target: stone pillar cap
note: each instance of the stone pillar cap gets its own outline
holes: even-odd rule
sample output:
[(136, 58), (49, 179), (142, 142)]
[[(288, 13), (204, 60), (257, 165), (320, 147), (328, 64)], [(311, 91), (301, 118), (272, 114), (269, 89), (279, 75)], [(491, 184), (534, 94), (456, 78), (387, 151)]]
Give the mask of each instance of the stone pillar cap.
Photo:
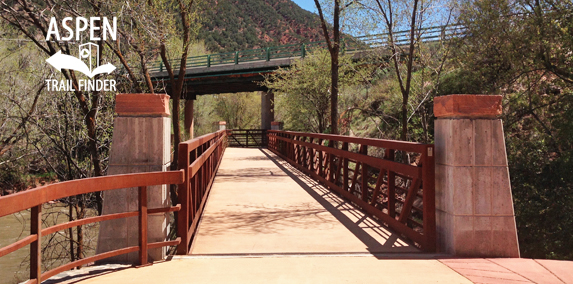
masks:
[(455, 94), (451, 95), (436, 97), (434, 99), (434, 114), (436, 118), (495, 118), (502, 114), (502, 95), (465, 95)]
[(167, 117), (170, 115), (169, 108), (169, 96), (166, 94), (148, 94), (145, 93), (141, 94), (116, 94), (116, 103), (115, 112), (120, 116), (146, 116)]
[(272, 125), (279, 125), (283, 123), (283, 122), (276, 121), (272, 121), (271, 124)]
[(219, 125), (226, 125), (226, 121), (219, 121)]

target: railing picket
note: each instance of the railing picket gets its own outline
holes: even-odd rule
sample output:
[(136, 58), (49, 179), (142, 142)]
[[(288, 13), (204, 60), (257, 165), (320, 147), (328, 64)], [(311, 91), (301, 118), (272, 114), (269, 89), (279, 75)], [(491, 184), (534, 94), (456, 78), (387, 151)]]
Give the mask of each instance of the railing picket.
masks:
[(140, 186), (138, 189), (138, 195), (139, 227), (139, 265), (146, 265), (148, 262), (148, 255), (147, 251), (148, 247), (148, 223), (147, 200), (147, 186)]
[[(320, 176), (323, 176), (323, 151), (318, 151), (318, 168), (317, 166), (318, 172), (316, 173)], [(322, 145), (323, 139), (319, 139), (318, 141), (318, 145)]]
[(424, 244), (427, 249), (432, 251), (436, 249), (436, 221), (435, 198), (435, 168), (434, 147), (430, 144), (422, 155), (422, 166), (423, 170), (422, 174), (423, 208), (423, 227), (426, 243)]
[(340, 181), (340, 176), (342, 171), (343, 163), (343, 159), (340, 157), (338, 157), (338, 164), (336, 168), (336, 171), (334, 179), (334, 183), (338, 185)]
[[(368, 191), (368, 165), (363, 163), (362, 168), (362, 173), (361, 175), (362, 179), (361, 190), (362, 188), (361, 196), (363, 201), (367, 201), (368, 199), (368, 195), (367, 197)], [(368, 150), (367, 145), (361, 145), (361, 154), (367, 155), (368, 154)]]
[(377, 180), (371, 199), (370, 204), (374, 206), (376, 203), (379, 194), (380, 194), (382, 183), (383, 185), (384, 177), (386, 170), (382, 169), (380, 169), (377, 179)]
[(184, 170), (184, 179), (183, 183), (178, 185), (178, 196), (181, 206), (181, 210), (177, 214), (178, 221), (177, 232), (179, 237), (181, 237), (182, 241), (177, 248), (177, 254), (183, 255), (188, 253), (188, 244), (186, 240), (188, 239), (188, 230), (187, 230), (189, 222), (190, 210), (190, 185), (189, 181), (190, 177), (189, 170), (189, 163), (190, 157), (188, 144), (183, 144), (179, 144), (179, 151), (178, 168)]
[(416, 197), (421, 184), (421, 179), (417, 178), (415, 178), (412, 182), (406, 196), (406, 200), (405, 200), (401, 211), (399, 217), (399, 222), (403, 223), (407, 223), (407, 218), (411, 215), (411, 211), (413, 203)]
[[(395, 186), (395, 172), (389, 169), (388, 174), (388, 208), (388, 215), (393, 218), (395, 218), (396, 209)], [(387, 159), (391, 160), (393, 161), (395, 157), (395, 150), (393, 149), (388, 149), (387, 155)]]
[(41, 245), (42, 217), (42, 206), (41, 204), (31, 208), (31, 220), (30, 235), (37, 235), (37, 239), (30, 244), (30, 279), (35, 279), (38, 284), (42, 282), (41, 264), (42, 260), (41, 249)]
[(355, 192), (355, 189), (359, 173), (361, 167), (361, 163), (359, 162), (355, 162), (355, 166), (353, 174), (353, 179), (352, 177), (351, 185), (349, 189), (350, 192), (353, 193)]
[[(302, 149), (302, 154), (301, 161), (302, 161), (301, 165), (306, 168), (307, 158), (307, 147), (303, 146)], [(301, 137), (301, 141), (306, 142), (306, 137)]]
[[(316, 171), (316, 159), (317, 153), (313, 147), (312, 146), (308, 148), (309, 155), (308, 170), (314, 172)], [(315, 144), (315, 143), (314, 139), (309, 137), (309, 143), (313, 145)]]
[[(343, 158), (343, 188), (344, 190), (348, 190), (349, 172), (349, 167), (348, 169), (349, 163), (348, 158), (344, 157), (346, 158)], [(344, 142), (342, 146), (342, 150), (348, 151), (348, 143), (346, 142)]]

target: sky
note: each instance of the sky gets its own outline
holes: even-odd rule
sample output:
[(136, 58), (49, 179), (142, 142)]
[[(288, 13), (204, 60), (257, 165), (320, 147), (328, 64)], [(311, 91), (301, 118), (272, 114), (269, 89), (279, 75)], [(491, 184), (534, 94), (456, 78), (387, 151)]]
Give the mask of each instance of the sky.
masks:
[(317, 13), (316, 7), (313, 0), (291, 0), (294, 2), (302, 8), (309, 11), (316, 13)]

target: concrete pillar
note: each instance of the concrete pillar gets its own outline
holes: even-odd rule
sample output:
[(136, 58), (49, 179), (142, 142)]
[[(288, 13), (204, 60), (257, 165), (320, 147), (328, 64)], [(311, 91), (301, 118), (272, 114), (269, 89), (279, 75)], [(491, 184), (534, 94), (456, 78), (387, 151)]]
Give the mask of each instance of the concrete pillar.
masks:
[(226, 130), (226, 122), (224, 121), (219, 121), (218, 125), (219, 125), (218, 131), (219, 130)]
[[(116, 99), (116, 112), (119, 116), (114, 119), (113, 140), (107, 174), (111, 175), (155, 171), (166, 171), (170, 163), (170, 135), (171, 127), (169, 115), (169, 96), (165, 95), (145, 94), (117, 94)], [(117, 249), (138, 245), (138, 217), (105, 221), (100, 223), (97, 253), (101, 253)], [(138, 210), (138, 193), (137, 188), (126, 188), (104, 192), (103, 214), (108, 214), (134, 211)], [(166, 240), (169, 229), (169, 214), (148, 215), (148, 243)], [(170, 207), (169, 191), (166, 185), (148, 187), (148, 208)], [(104, 262), (138, 263), (138, 253), (136, 252), (104, 260)], [(166, 252), (165, 248), (148, 250), (149, 261), (154, 261), (164, 259)]]
[(496, 117), (501, 114), (501, 96), (473, 95), (451, 95), (434, 98), (435, 130), (436, 172), (436, 212), (438, 251), (458, 256), (481, 257), (519, 257), (519, 250), (503, 130), (502, 121)]
[(284, 124), (283, 122), (273, 121), (271, 123), (271, 130), (283, 130), (283, 126)]
[(184, 111), (185, 115), (184, 120), (184, 125), (185, 131), (188, 135), (189, 139), (193, 139), (194, 137), (194, 100), (186, 100), (185, 103)]
[(261, 129), (271, 129), (271, 122), (274, 121), (274, 92), (273, 94), (270, 90), (266, 92), (264, 91), (261, 92)]

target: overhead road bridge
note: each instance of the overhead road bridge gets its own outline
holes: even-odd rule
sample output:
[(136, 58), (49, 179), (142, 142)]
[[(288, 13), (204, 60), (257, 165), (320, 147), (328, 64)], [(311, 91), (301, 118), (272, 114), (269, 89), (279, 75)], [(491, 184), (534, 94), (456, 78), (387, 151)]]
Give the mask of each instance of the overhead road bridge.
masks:
[[(285, 45), (254, 49), (187, 57), (183, 92), (180, 98), (186, 100), (185, 109), (185, 128), (187, 132), (193, 133), (193, 101), (200, 95), (261, 91), (261, 129), (271, 129), (271, 123), (274, 119), (274, 94), (261, 84), (266, 76), (280, 68), (289, 68), (296, 59), (304, 58), (310, 52), (317, 49), (326, 48), (326, 41)], [(388, 47), (390, 34), (378, 34), (343, 38), (341, 52), (351, 54), (355, 60), (366, 60), (375, 63), (380, 61), (380, 54), (377, 55), (378, 59), (373, 54)], [(436, 42), (462, 36), (464, 32), (464, 28), (458, 25), (448, 25), (419, 29), (417, 33), (421, 42)], [(170, 92), (169, 75), (162, 61), (157, 61), (150, 70), (152, 82), (159, 86), (164, 86), (168, 93)], [(404, 51), (409, 43), (410, 31), (400, 31), (392, 34), (395, 44)], [(181, 59), (174, 59), (168, 63), (175, 70), (179, 69)], [(381, 59), (386, 60), (392, 55), (389, 53)]]
[[(197, 95), (260, 91), (267, 91), (266, 87), (260, 85), (265, 75), (273, 72), (279, 68), (286, 68), (292, 65), (295, 59), (303, 58), (310, 52), (319, 48), (326, 48), (326, 41), (284, 45), (255, 49), (188, 57), (186, 65), (185, 90), (181, 99), (190, 100), (195, 99)], [(388, 46), (389, 33), (352, 37), (347, 37), (342, 40), (341, 52), (351, 53), (356, 60), (367, 59), (370, 53)], [(450, 39), (464, 34), (464, 29), (458, 25), (450, 25), (425, 28), (416, 31), (421, 34), (420, 41), (431, 42)], [(150, 74), (154, 83), (168, 85), (169, 75), (162, 61), (158, 61), (151, 67)], [(410, 31), (398, 31), (393, 34), (395, 44), (403, 48), (408, 44)], [(179, 69), (180, 59), (170, 60), (171, 67), (175, 70)]]

